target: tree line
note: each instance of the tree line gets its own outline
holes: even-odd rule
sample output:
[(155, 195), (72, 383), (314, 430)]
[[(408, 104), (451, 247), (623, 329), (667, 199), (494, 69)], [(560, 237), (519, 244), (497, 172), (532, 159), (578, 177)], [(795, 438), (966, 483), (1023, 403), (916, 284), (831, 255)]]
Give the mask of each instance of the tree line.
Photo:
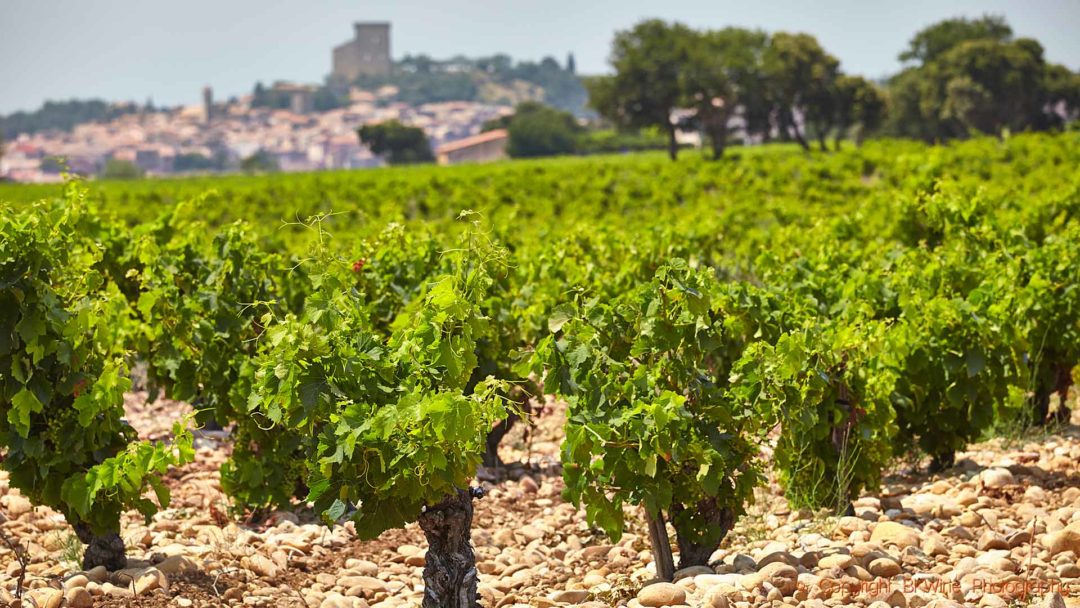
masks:
[[(872, 132), (935, 142), (980, 133), (1060, 128), (1077, 117), (1080, 106), (1080, 75), (1064, 66), (1047, 62), (1041, 45), (1031, 38), (1017, 38), (1002, 17), (988, 16), (973, 19), (953, 18), (932, 25), (916, 33), (900, 56), (906, 68), (880, 83), (843, 72), (839, 61), (808, 33), (772, 32), (733, 27), (716, 30), (694, 29), (683, 24), (650, 19), (615, 34), (609, 59), (614, 74), (587, 80), (591, 106), (605, 119), (621, 129), (659, 128), (667, 134), (669, 155), (674, 159), (678, 151), (676, 132), (681, 128), (697, 128), (707, 140), (716, 159), (739, 133), (744, 141), (792, 140), (808, 151), (814, 139), (823, 151), (831, 137), (836, 147), (846, 137), (857, 142)], [(684, 119), (675, 118), (681, 109)]]

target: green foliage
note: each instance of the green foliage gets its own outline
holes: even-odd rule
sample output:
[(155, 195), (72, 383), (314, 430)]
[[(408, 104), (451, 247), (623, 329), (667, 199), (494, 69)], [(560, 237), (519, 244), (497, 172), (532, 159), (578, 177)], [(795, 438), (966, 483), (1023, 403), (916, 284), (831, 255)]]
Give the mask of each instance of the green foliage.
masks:
[(890, 400), (896, 381), (897, 354), (892, 350), (888, 324), (877, 322), (846, 324), (826, 321), (781, 336), (774, 344), (759, 342), (752, 346), (736, 367), (732, 380), (741, 402), (753, 410), (777, 410), (782, 431), (774, 453), (775, 465), (790, 504), (795, 508), (830, 509), (841, 513), (862, 490), (878, 487), (882, 470), (892, 457), (891, 442), (897, 431)]
[(590, 105), (618, 128), (635, 128), (656, 127), (668, 132), (670, 141), (669, 153), (674, 160), (677, 152), (674, 141), (674, 125), (670, 117), (683, 95), (678, 73), (687, 60), (691, 30), (682, 24), (671, 24), (654, 19), (642, 21), (629, 30), (617, 32), (612, 44), (610, 63), (615, 72), (613, 76), (594, 80), (590, 84)]
[[(49, 248), (44, 260), (74, 260), (55, 267), (47, 284), (67, 311), (89, 302), (99, 355), (85, 360), (101, 383), (90, 399), (113, 401), (125, 382), (124, 347), (146, 363), (153, 381), (234, 429), (235, 453), (222, 472), (223, 484), (239, 507), (285, 506), (297, 497), (311, 497), (329, 520), (354, 513), (365, 536), (402, 523), (467, 483), (486, 448), (485, 435), (538, 381), (570, 402), (564, 461), (568, 496), (583, 503), (592, 523), (617, 536), (624, 506), (638, 505), (673, 522), (680, 548), (713, 548), (762, 476), (759, 448), (765, 433), (776, 431), (770, 464), (793, 505), (836, 508), (877, 485), (887, 460), (914, 446), (947, 460), (947, 454), (1018, 418), (1026, 400), (1038, 407), (1076, 368), (1079, 198), (1080, 133), (983, 138), (937, 147), (909, 141), (875, 141), (830, 155), (806, 155), (791, 145), (727, 150), (732, 162), (712, 163), (697, 155), (670, 164), (660, 154), (525, 161), (485, 167), (433, 168), (96, 184), (90, 196), (118, 215), (118, 221), (83, 212), (57, 230), (41, 228), (31, 252)], [(33, 439), (39, 415), (55, 406), (77, 424), (86, 403), (32, 400), (19, 387), (2, 393), (12, 441), (23, 441), (15, 427), (27, 412)], [(14, 200), (2, 234), (21, 235), (16, 226), (50, 217)], [(51, 189), (3, 187), (0, 196), (39, 198)], [(477, 209), (489, 232), (459, 221), (461, 208)]]
[(33, 134), (38, 132), (54, 130), (69, 131), (76, 125), (88, 122), (106, 122), (123, 115), (138, 112), (138, 106), (133, 103), (116, 103), (112, 104), (102, 100), (73, 100), (66, 101), (47, 101), (38, 109), (30, 112), (22, 111), (0, 117), (0, 137), (11, 140), (22, 134)]
[(736, 28), (727, 28), (717, 31), (693, 32), (686, 64), (680, 70), (683, 105), (694, 109), (696, 122), (708, 136), (713, 150), (714, 158), (719, 158), (727, 144), (729, 124), (741, 109), (746, 120), (745, 128), (748, 132), (759, 133), (761, 126), (758, 119), (766, 91), (766, 84), (761, 65), (768, 38), (763, 32)]
[(770, 413), (731, 402), (725, 391), (728, 373), (753, 331), (744, 317), (754, 311), (740, 308), (735, 292), (716, 280), (710, 271), (691, 268), (684, 260), (674, 259), (656, 269), (654, 278), (639, 277), (623, 294), (585, 299), (578, 307), (557, 307), (549, 320), (549, 329), (557, 335), (544, 338), (536, 348), (533, 369), (546, 372), (545, 391), (563, 395), (570, 404), (562, 453), (567, 499), (585, 504), (588, 520), (616, 539), (623, 533), (623, 503), (641, 505), (655, 516), (670, 511), (679, 538), (716, 547), (725, 531), (693, 518), (694, 506), (709, 501), (736, 514), (742, 513), (760, 476), (755, 456), (769, 426)]
[(839, 72), (839, 60), (825, 51), (814, 37), (808, 34), (779, 32), (772, 35), (762, 60), (762, 69), (767, 81), (771, 99), (775, 101), (779, 114), (779, 128), (785, 132), (789, 132), (803, 148), (808, 149), (808, 145), (796, 119), (796, 115), (802, 116), (808, 126), (812, 127), (823, 142), (824, 135), (832, 129), (836, 111), (836, 100), (834, 89)]
[(144, 173), (137, 165), (132, 162), (118, 159), (109, 159), (102, 170), (101, 177), (105, 179), (126, 180), (137, 179), (143, 177)]
[(1008, 387), (1017, 383), (1020, 366), (1016, 328), (1009, 320), (1015, 313), (1015, 277), (1010, 276), (1010, 269), (992, 256), (967, 248), (942, 247), (931, 252), (913, 250), (898, 268), (895, 279), (902, 321), (896, 326), (894, 343), (905, 358), (894, 397), (901, 440), (916, 441), (924, 452), (940, 457), (947, 457), (987, 431), (1008, 405)]
[(587, 130), (578, 137), (578, 152), (582, 154), (604, 154), (638, 152), (656, 150), (665, 150), (668, 144), (666, 135), (655, 129), (645, 129), (634, 132), (622, 132), (611, 129)]
[(918, 33), (901, 58), (919, 61), (916, 65), (905, 70), (891, 80), (890, 130), (896, 134), (932, 140), (966, 137), (970, 133), (1000, 134), (1007, 131), (1040, 130), (1059, 127), (1076, 116), (1080, 87), (1077, 75), (1066, 67), (1046, 62), (1042, 46), (1033, 39), (1013, 39), (1011, 30), (1001, 17), (986, 17), (977, 20), (951, 19), (936, 24)]
[(350, 503), (358, 509), (352, 517), (364, 538), (414, 520), (422, 509), (466, 487), (483, 453), (486, 431), (506, 414), (503, 403), (495, 396), (496, 384), (482, 383), (470, 394), (464, 391), (477, 363), (476, 342), (491, 326), (478, 308), (504, 255), (472, 231), (460, 248), (448, 251), (450, 273), (432, 278), (405, 314), (408, 319), (388, 335), (371, 331), (363, 294), (353, 287), (353, 265), (318, 249), (312, 254), (319, 271), (312, 271), (312, 291), (302, 315), (290, 314), (267, 324), (248, 409), (262, 413), (270, 423), (294, 430), (308, 438), (309, 498), (328, 521), (341, 519)]
[(390, 120), (382, 123), (365, 125), (358, 129), (358, 133), (361, 143), (369, 147), (374, 154), (384, 156), (389, 164), (393, 165), (432, 162), (434, 158), (430, 145), (423, 130), (417, 127), (409, 127), (395, 120)]
[(279, 167), (276, 160), (266, 151), (261, 149), (242, 160), (240, 164), (240, 169), (246, 173), (268, 173), (278, 171)]
[(138, 441), (135, 432), (124, 420), (123, 393), (131, 387), (126, 372), (124, 341), (131, 314), (117, 286), (97, 270), (103, 252), (92, 235), (79, 231), (85, 193), (75, 183), (68, 185), (65, 200), (53, 205), (39, 204), (22, 213), (5, 213), (0, 221), (0, 302), (0, 439), (5, 455), (2, 466), (10, 473), (12, 484), (36, 503), (58, 509), (72, 525), (87, 524), (97, 535), (119, 531), (121, 512), (132, 507), (149, 517), (157, 508), (143, 493), (153, 488), (159, 504), (167, 505), (170, 494), (159, 478), (169, 467), (192, 459), (191, 437), (179, 422), (174, 428), (174, 445)]
[(512, 158), (525, 158), (571, 154), (577, 150), (577, 141), (581, 128), (571, 114), (557, 110), (535, 103), (524, 103), (518, 105), (513, 116), (508, 122), (507, 126), (509, 137), (507, 152)]
[(1003, 17), (987, 15), (976, 19), (970, 19), (962, 17), (946, 19), (925, 28), (916, 33), (910, 41), (907, 49), (898, 56), (901, 61), (912, 61), (924, 65), (935, 60), (948, 51), (965, 42), (977, 40), (991, 40), (1001, 42), (1005, 42), (1012, 38), (1012, 30)]
[(198, 153), (177, 154), (173, 162), (173, 170), (179, 173), (197, 171), (208, 171), (221, 170), (225, 168), (225, 159), (221, 157), (210, 158)]
[(836, 80), (834, 93), (837, 97), (833, 121), (837, 129), (837, 147), (842, 136), (853, 131), (856, 143), (860, 144), (867, 135), (876, 131), (881, 127), (886, 117), (886, 97), (884, 91), (870, 81), (858, 76), (840, 75)]
[(392, 74), (381, 76), (361, 76), (356, 84), (371, 90), (388, 84), (398, 89), (393, 99), (406, 103), (419, 104), (462, 100), (501, 103), (519, 101), (522, 88), (533, 91), (533, 100), (581, 116), (585, 111), (586, 93), (570, 62), (564, 67), (551, 57), (545, 57), (540, 61), (515, 61), (510, 57), (502, 54), (477, 58), (455, 57), (445, 60), (438, 60), (422, 54), (407, 56), (395, 64)]

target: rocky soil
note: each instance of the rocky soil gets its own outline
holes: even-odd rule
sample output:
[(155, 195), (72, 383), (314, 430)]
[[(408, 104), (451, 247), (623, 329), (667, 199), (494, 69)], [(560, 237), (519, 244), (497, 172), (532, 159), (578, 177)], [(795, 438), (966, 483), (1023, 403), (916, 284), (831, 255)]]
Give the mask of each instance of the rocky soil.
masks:
[[(562, 410), (550, 402), (529, 434), (519, 427), (504, 443), (503, 460), (520, 464), (498, 471), (482, 471), (481, 481), (490, 491), (477, 505), (473, 531), (484, 607), (613, 606), (691, 606), (747, 608), (757, 606), (946, 608), (957, 606), (1080, 606), (1080, 430), (1071, 425), (1049, 435), (1008, 443), (999, 440), (974, 446), (958, 457), (958, 467), (941, 476), (894, 473), (880, 492), (859, 498), (853, 516), (838, 518), (788, 510), (775, 486), (761, 491), (756, 503), (714, 556), (714, 567), (680, 571), (674, 584), (650, 582), (654, 574), (639, 512), (629, 510), (630, 532), (615, 544), (586, 525), (583, 511), (561, 500), (558, 455)], [(318, 524), (310, 512), (273, 513), (262, 519), (234, 520), (216, 471), (230, 448), (222, 438), (200, 438), (197, 462), (170, 475), (173, 503), (148, 525), (140, 517), (128, 516), (122, 528), (130, 559), (129, 569), (116, 572), (78, 570), (78, 542), (60, 514), (34, 507), (0, 475), (0, 528), (27, 560), (26, 571), (12, 548), (0, 546), (0, 601), (20, 606), (14, 595), (22, 589), (22, 605), (40, 608), (242, 606), (349, 608), (418, 606), (421, 598), (425, 540), (417, 526), (387, 532), (375, 541), (360, 542), (350, 524), (330, 529)], [(186, 406), (169, 402), (143, 403), (143, 396), (132, 394), (128, 404), (131, 423), (146, 437), (163, 437)]]

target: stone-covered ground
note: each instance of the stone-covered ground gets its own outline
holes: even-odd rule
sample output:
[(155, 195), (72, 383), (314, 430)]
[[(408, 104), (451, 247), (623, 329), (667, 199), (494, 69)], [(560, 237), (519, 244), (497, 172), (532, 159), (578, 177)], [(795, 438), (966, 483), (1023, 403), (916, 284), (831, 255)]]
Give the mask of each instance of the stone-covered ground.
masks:
[[(998, 440), (978, 445), (959, 455), (957, 467), (941, 476), (894, 473), (879, 493), (863, 496), (855, 504), (856, 516), (836, 518), (789, 511), (775, 486), (761, 491), (756, 503), (714, 556), (714, 567), (678, 572), (676, 584), (648, 584), (653, 575), (640, 512), (628, 511), (631, 531), (615, 544), (587, 526), (583, 511), (561, 500), (558, 455), (562, 410), (550, 403), (529, 434), (519, 427), (505, 442), (502, 455), (505, 461), (524, 463), (496, 472), (481, 472), (489, 495), (477, 502), (473, 533), (484, 607), (611, 606), (826, 607), (1080, 606), (1080, 431), (1072, 425), (1048, 435), (1008, 443)], [(62, 517), (46, 508), (34, 508), (0, 475), (0, 528), (30, 561), (25, 571), (11, 548), (0, 546), (0, 601), (20, 606), (13, 597), (22, 582), (23, 606), (60, 607), (258, 606), (323, 608), (419, 606), (425, 539), (416, 525), (388, 532), (375, 541), (359, 542), (350, 525), (329, 529), (316, 523), (311, 513), (274, 513), (258, 521), (234, 521), (219, 484), (218, 467), (230, 447), (225, 443), (208, 436), (200, 439), (197, 462), (170, 475), (173, 503), (148, 525), (134, 514), (125, 519), (122, 533), (131, 559), (128, 570), (80, 572), (77, 566), (78, 544)], [(135, 393), (128, 399), (130, 421), (146, 437), (162, 437), (186, 406), (169, 402), (146, 403)]]

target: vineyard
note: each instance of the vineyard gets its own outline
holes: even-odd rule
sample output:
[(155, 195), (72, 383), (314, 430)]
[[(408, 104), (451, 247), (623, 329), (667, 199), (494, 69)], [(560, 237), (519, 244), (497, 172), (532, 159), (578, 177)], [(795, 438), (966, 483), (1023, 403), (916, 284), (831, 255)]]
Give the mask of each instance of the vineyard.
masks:
[[(1080, 357), (1080, 133), (978, 139), (942, 146), (883, 140), (825, 155), (779, 146), (732, 150), (724, 162), (641, 155), (371, 171), (0, 188), (0, 532), (0, 601), (40, 607), (241, 605), (333, 607), (614, 606), (1002, 606), (1036, 600), (1031, 585), (1080, 583), (1080, 493), (1075, 489), (1080, 440), (1069, 423)], [(874, 592), (870, 585), (906, 577), (928, 584), (912, 593)], [(1016, 589), (970, 595), (972, 580), (1027, 581)]]

